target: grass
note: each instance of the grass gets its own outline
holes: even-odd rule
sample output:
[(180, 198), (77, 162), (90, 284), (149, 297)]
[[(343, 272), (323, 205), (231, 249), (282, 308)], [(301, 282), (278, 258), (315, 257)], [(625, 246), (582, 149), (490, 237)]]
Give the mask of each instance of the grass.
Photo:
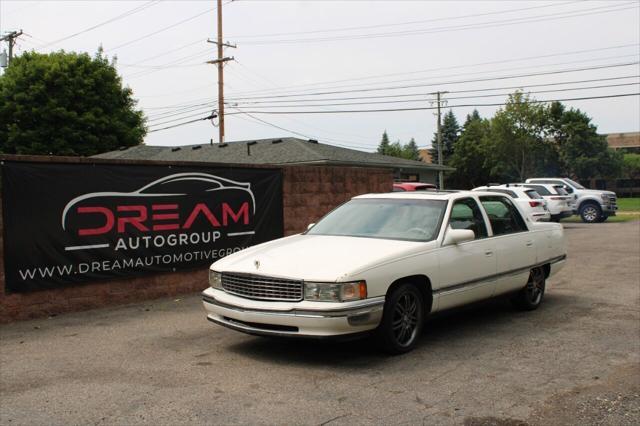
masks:
[(640, 198), (618, 198), (617, 203), (619, 208), (619, 212), (636, 212), (640, 213)]
[[(616, 216), (612, 216), (607, 219), (606, 223), (628, 222), (629, 221), (640, 220), (640, 198), (618, 198), (617, 202), (618, 206), (618, 210)], [(564, 219), (560, 222), (573, 223), (578, 223), (582, 222), (581, 217), (575, 215)]]

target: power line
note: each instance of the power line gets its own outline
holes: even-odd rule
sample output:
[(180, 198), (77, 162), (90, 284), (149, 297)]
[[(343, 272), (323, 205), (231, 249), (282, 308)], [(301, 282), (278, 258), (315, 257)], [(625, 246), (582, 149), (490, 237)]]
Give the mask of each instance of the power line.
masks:
[(134, 64), (127, 65), (130, 66), (138, 65), (140, 64), (156, 58), (166, 56), (169, 54), (174, 52), (183, 50), (184, 48), (192, 46), (203, 42), (205, 40), (201, 39), (198, 39), (198, 40), (191, 42), (185, 44), (170, 50), (166, 51), (162, 53), (151, 56), (138, 61), (133, 63)]
[[(365, 149), (371, 149), (372, 147), (368, 145), (357, 144), (353, 142), (349, 141), (346, 142), (346, 145), (341, 143), (342, 141), (330, 138), (323, 137), (319, 137), (314, 135), (308, 135), (289, 129), (282, 127), (244, 112), (237, 108), (234, 109), (238, 110), (242, 114), (252, 118), (254, 122), (279, 129), (295, 135), (301, 136), (307, 139), (316, 139), (316, 140), (332, 142), (335, 145), (347, 148)], [(236, 116), (237, 118), (244, 119), (242, 116)]]
[[(403, 108), (389, 109), (367, 110), (341, 110), (325, 111), (304, 111), (300, 112), (292, 111), (271, 111), (267, 112), (261, 111), (241, 111), (236, 108), (239, 112), (229, 113), (226, 115), (253, 114), (322, 114), (337, 113), (341, 114), (350, 113), (389, 112), (414, 111), (433, 110), (437, 107), (419, 107), (417, 108)], [(597, 96), (570, 98), (539, 100), (529, 100), (528, 103), (538, 103), (561, 102), (599, 99), (628, 97), (633, 96), (640, 96), (640, 92), (631, 93)], [(475, 107), (506, 106), (508, 103), (484, 103), (480, 104), (470, 104), (448, 105), (447, 108), (468, 108)], [(169, 129), (213, 118), (212, 115), (179, 123), (166, 127), (150, 130), (148, 133)]]
[(142, 40), (153, 36), (160, 33), (176, 27), (204, 15), (216, 9), (216, 7), (212, 7), (205, 10), (187, 18), (177, 22), (168, 26), (163, 27), (157, 30), (147, 34), (105, 50), (105, 52), (109, 52), (123, 47), (128, 46)]
[[(553, 83), (531, 84), (526, 84), (514, 86), (483, 88), (460, 90), (450, 90), (449, 94), (483, 92), (501, 90), (509, 90), (542, 87), (550, 87), (577, 84), (620, 80), (640, 77), (640, 74), (615, 77), (579, 80), (567, 81)], [(409, 94), (398, 94), (350, 97), (314, 99), (277, 100), (269, 101), (254, 101), (241, 103), (247, 106), (258, 104), (263, 104), (288, 103), (296, 101), (301, 102), (319, 102), (333, 100), (381, 99), (405, 97), (424, 96), (428, 96), (428, 93), (411, 93)], [(204, 106), (210, 106), (214, 104), (213, 102), (203, 102), (205, 103), (185, 104), (160, 107), (152, 107), (144, 109), (169, 109), (170, 111), (161, 112), (153, 115), (154, 118), (169, 115), (176, 115), (177, 111), (188, 110)]]
[(454, 26), (442, 27), (420, 30), (409, 30), (393, 32), (363, 34), (348, 36), (338, 36), (319, 38), (295, 39), (265, 40), (252, 42), (248, 41), (244, 42), (245, 45), (297, 44), (300, 43), (310, 43), (334, 41), (340, 41), (379, 38), (420, 35), (438, 33), (469, 30), (492, 28), (513, 25), (557, 20), (597, 14), (601, 14), (622, 11), (638, 7), (633, 6), (618, 7), (604, 6), (576, 11), (550, 14), (531, 17), (515, 18), (498, 21), (492, 21)]
[(190, 124), (200, 121), (209, 120), (215, 118), (213, 115), (208, 115), (210, 116), (203, 117), (185, 122), (180, 123), (173, 125), (161, 128), (150, 130), (149, 129), (148, 133), (153, 133), (158, 131), (165, 130)]
[[(515, 89), (523, 90), (525, 88), (555, 86), (562, 85), (605, 81), (634, 78), (640, 77), (640, 75), (595, 79), (553, 83), (513, 86), (507, 87), (471, 89), (455, 91), (454, 89), (448, 93), (473, 93), (478, 92), (483, 93), (487, 91)], [(174, 110), (162, 112), (149, 117), (148, 122), (163, 120), (170, 117), (180, 116), (191, 113), (196, 111), (205, 112), (215, 105), (215, 102), (208, 102), (184, 106)], [(424, 98), (419, 99), (403, 100), (397, 100), (378, 102), (365, 102), (333, 104), (291, 105), (281, 105), (255, 106), (259, 108), (290, 107), (342, 106), (357, 105), (390, 104), (408, 102), (423, 102)], [(524, 90), (527, 94), (536, 94), (545, 93), (595, 89), (638, 85), (638, 83), (622, 83), (622, 84), (588, 86), (573, 88), (566, 88), (537, 91), (530, 91)], [(448, 97), (448, 99), (474, 99), (490, 97), (506, 97), (511, 93), (502, 93), (487, 95)], [(364, 99), (373, 98), (391, 98), (407, 96), (428, 96), (428, 94), (408, 94), (390, 95), (370, 97), (363, 97)], [(273, 103), (280, 102), (284, 102), (303, 101), (301, 100), (288, 100), (286, 101), (273, 101)], [(349, 99), (360, 99), (356, 97), (354, 98), (333, 98), (334, 100)], [(237, 108), (236, 104), (230, 104), (231, 107)], [(254, 106), (247, 102), (246, 107)]]
[[(392, 73), (361, 77), (296, 85), (290, 85), (273, 89), (265, 89), (257, 91), (248, 91), (235, 93), (238, 95), (256, 95), (262, 93), (266, 95), (294, 87), (303, 87), (323, 85), (330, 85), (326, 88), (334, 89), (338, 88), (360, 86), (380, 83), (368, 83), (354, 84), (353, 81), (358, 81), (405, 75), (428, 73), (435, 71), (442, 71), (460, 68), (474, 67), (504, 63), (526, 61), (533, 59), (540, 59), (552, 57), (575, 55), (599, 51), (617, 49), (640, 46), (640, 42), (631, 44), (619, 45), (600, 48), (561, 52), (557, 53), (501, 60), (441, 67), (398, 73)], [(387, 81), (387, 84), (391, 82), (398, 82), (417, 81), (424, 80), (426, 77), (415, 79), (407, 79)], [(561, 63), (546, 64), (536, 65), (535, 67), (549, 66), (576, 63), (576, 62), (563, 62)], [(516, 70), (524, 68), (530, 68), (533, 66), (529, 65), (524, 67), (517, 67), (498, 70), (493, 71), (500, 71)], [(491, 71), (481, 71), (479, 72), (465, 73), (457, 74), (458, 76), (465, 75), (486, 73)], [(349, 85), (335, 85), (331, 83), (341, 83), (350, 81)], [(600, 60), (608, 58), (591, 58), (586, 61)], [(634, 54), (637, 55), (637, 48)], [(584, 60), (577, 62), (586, 62)]]
[[(276, 105), (255, 105), (248, 103), (244, 106), (258, 108), (274, 108), (293, 107), (298, 108), (321, 107), (347, 106), (352, 105), (394, 104), (397, 103), (406, 103), (425, 102), (425, 97), (417, 99), (391, 100), (383, 101), (354, 102), (319, 104), (298, 104)], [(599, 85), (573, 88), (555, 89), (536, 91), (525, 91), (526, 93), (533, 94), (574, 91), (579, 90), (585, 90), (607, 88), (631, 86), (640, 86), (640, 82), (626, 83), (607, 85)], [(511, 93), (499, 93), (497, 94), (492, 94), (465, 96), (447, 97), (448, 100), (459, 99), (472, 99), (496, 97), (506, 97)]]
[[(274, 87), (270, 89), (264, 89), (236, 92), (235, 95), (249, 95), (274, 93), (286, 89), (288, 90), (295, 87), (299, 88), (337, 83), (375, 79), (386, 77), (405, 75), (417, 74), (450, 69), (473, 67), (503, 63), (524, 61), (527, 60), (561, 56), (568, 56), (607, 50), (620, 49), (640, 46), (640, 43), (625, 44), (598, 48), (561, 52), (551, 54), (523, 57), (470, 64), (466, 64), (444, 67), (440, 67), (406, 72), (382, 74), (353, 78), (294, 85), (282, 86), (278, 87), (277, 85), (236, 60), (235, 62), (246, 70), (251, 72), (268, 82)], [(184, 91), (144, 96), (138, 98), (146, 98), (168, 96), (196, 91), (211, 85), (203, 85)], [(161, 54), (153, 57), (147, 58), (134, 64), (140, 63), (150, 59), (165, 55)], [(335, 88), (357, 86), (357, 84), (351, 84), (348, 86), (335, 86)], [(161, 109), (170, 107), (150, 107), (149, 109)], [(190, 102), (194, 102), (204, 100), (204, 98), (199, 98)], [(559, 65), (557, 64), (546, 64), (541, 66)], [(195, 43), (190, 43), (181, 47), (185, 47)], [(520, 69), (523, 67), (517, 67), (509, 69)], [(181, 49), (178, 48), (166, 53)], [(402, 81), (415, 81), (413, 80), (399, 80)]]
[(278, 36), (297, 35), (332, 32), (337, 32), (386, 27), (410, 25), (415, 24), (441, 21), (462, 19), (472, 17), (477, 17), (518, 12), (528, 10), (539, 9), (551, 7), (563, 6), (575, 3), (580, 3), (580, 1), (569, 1), (571, 2), (558, 3), (541, 6), (537, 6), (499, 11), (476, 14), (472, 14), (459, 16), (435, 18), (424, 20), (399, 22), (397, 23), (372, 25), (352, 27), (347, 27), (319, 30), (304, 31), (283, 33), (258, 34), (233, 36), (234, 39), (247, 38), (261, 38)]
[[(328, 110), (306, 111), (247, 111), (247, 113), (256, 114), (272, 114), (276, 115), (285, 114), (333, 114), (338, 113), (342, 114), (347, 113), (391, 112), (408, 111), (415, 111), (432, 110), (436, 107), (414, 107), (410, 108), (377, 109), (357, 110)], [(541, 103), (571, 101), (626, 97), (631, 96), (636, 96), (640, 95), (640, 92), (636, 93), (630, 93), (587, 97), (571, 98), (558, 99), (540, 100), (531, 100), (530, 103)], [(449, 105), (448, 108), (471, 107), (500, 106), (505, 106), (505, 103), (488, 103), (484, 104), (471, 104)], [(228, 115), (237, 114), (235, 113), (231, 113)]]
[(77, 36), (88, 32), (108, 24), (132, 15), (135, 14), (160, 3), (160, 0), (152, 0), (128, 11), (102, 22), (75, 33), (37, 47), (39, 49), (43, 48), (60, 43), (60, 42), (65, 41)]
[[(364, 92), (404, 89), (423, 87), (457, 84), (466, 83), (502, 80), (535, 76), (551, 75), (592, 70), (614, 68), (630, 66), (639, 64), (639, 61), (594, 66), (542, 72), (491, 77), (475, 79), (450, 81), (411, 85), (395, 86), (334, 91), (327, 91), (307, 93), (301, 93), (306, 96), (316, 96), (336, 94)], [(285, 94), (281, 95), (244, 97), (235, 97), (234, 100), (258, 99), (271, 98), (278, 98), (297, 97), (302, 95), (300, 94)]]

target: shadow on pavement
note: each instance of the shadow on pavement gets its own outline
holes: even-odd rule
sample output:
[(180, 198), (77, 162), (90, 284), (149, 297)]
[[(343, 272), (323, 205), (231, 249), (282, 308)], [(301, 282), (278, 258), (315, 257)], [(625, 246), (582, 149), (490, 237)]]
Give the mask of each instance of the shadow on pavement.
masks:
[[(510, 329), (521, 331), (521, 326), (528, 326), (532, 323), (548, 322), (549, 316), (557, 312), (566, 311), (574, 302), (573, 298), (561, 295), (547, 295), (544, 302), (538, 310), (531, 312), (520, 312), (515, 310), (505, 298), (498, 298), (433, 315), (426, 322), (422, 335), (415, 350), (409, 354), (397, 357), (388, 355), (379, 348), (373, 336), (351, 341), (334, 341), (276, 338), (248, 337), (241, 342), (230, 345), (225, 349), (238, 355), (262, 361), (307, 366), (319, 365), (353, 370), (368, 368), (379, 364), (401, 362), (406, 357), (421, 357), (433, 350), (436, 344), (441, 351), (443, 342), (446, 346), (464, 343), (464, 339), (477, 338), (490, 329), (499, 330), (501, 334), (508, 335)], [(532, 327), (531, 333), (543, 333), (548, 332), (544, 328)]]

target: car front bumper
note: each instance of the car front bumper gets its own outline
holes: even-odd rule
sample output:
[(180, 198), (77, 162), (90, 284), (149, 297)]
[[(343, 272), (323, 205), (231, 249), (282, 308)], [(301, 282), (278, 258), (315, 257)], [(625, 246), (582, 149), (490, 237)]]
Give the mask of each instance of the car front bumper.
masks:
[[(376, 328), (382, 319), (384, 297), (372, 298), (356, 302), (336, 303), (322, 302), (310, 303), (301, 302), (293, 303), (267, 302), (241, 298), (213, 288), (208, 288), (202, 294), (204, 307), (209, 321), (244, 333), (267, 336), (323, 338), (347, 337), (368, 332)], [(319, 303), (326, 307), (318, 306)]]

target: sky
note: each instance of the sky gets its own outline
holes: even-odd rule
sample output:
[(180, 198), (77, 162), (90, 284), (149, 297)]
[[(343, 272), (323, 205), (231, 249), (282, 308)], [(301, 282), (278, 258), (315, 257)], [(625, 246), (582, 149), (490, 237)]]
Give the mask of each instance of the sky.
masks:
[[(314, 1), (224, 0), (223, 5), (223, 40), (238, 47), (225, 49), (225, 56), (235, 57), (224, 67), (226, 142), (291, 136), (317, 139), (321, 142), (366, 151), (374, 151), (386, 129), (391, 141), (405, 143), (414, 137), (419, 147), (429, 147), (436, 127), (434, 92), (448, 92), (441, 96), (461, 124), (476, 107), (483, 117), (491, 117), (518, 87), (537, 100), (567, 99), (562, 103), (586, 112), (601, 133), (640, 131), (640, 1)], [(216, 46), (206, 41), (217, 37), (216, 1), (0, 1), (0, 32), (23, 29), (14, 51), (18, 54), (31, 50), (43, 53), (59, 50), (95, 53), (100, 45), (109, 57), (117, 56), (117, 70), (149, 120), (146, 145), (181, 145), (218, 142), (217, 120), (201, 120), (217, 108), (217, 69), (206, 61), (216, 58)]]

